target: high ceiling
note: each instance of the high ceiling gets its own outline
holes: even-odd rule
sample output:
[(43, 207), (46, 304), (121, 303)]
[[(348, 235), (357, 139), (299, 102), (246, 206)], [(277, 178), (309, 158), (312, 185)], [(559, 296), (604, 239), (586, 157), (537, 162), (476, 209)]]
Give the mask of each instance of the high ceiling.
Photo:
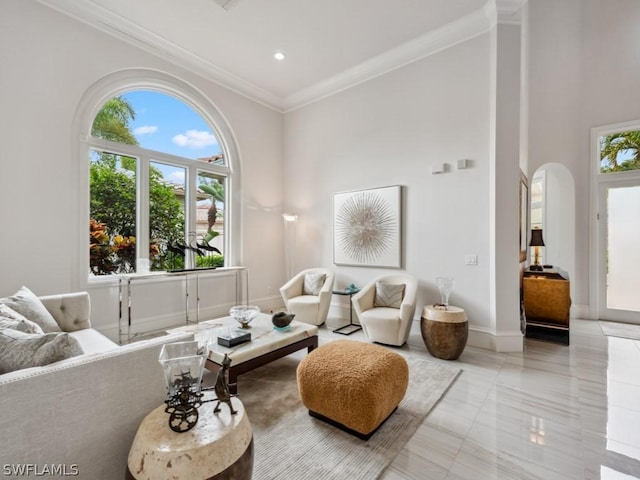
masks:
[[(91, 25), (176, 61), (248, 96), (279, 110), (290, 109), (384, 72), (436, 50), (441, 42), (458, 43), (452, 35), (470, 35), (480, 16), (486, 19), (494, 0), (326, 0), (82, 0), (39, 0), (44, 3)], [(522, 0), (499, 0), (513, 10)], [(286, 58), (281, 62), (272, 57), (276, 51), (285, 52)]]

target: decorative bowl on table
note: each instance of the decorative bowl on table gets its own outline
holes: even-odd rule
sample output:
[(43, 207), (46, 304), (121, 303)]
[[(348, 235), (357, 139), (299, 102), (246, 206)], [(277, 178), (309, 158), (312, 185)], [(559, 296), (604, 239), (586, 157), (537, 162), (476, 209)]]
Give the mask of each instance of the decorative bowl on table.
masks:
[(241, 328), (246, 329), (251, 328), (249, 325), (254, 318), (256, 318), (260, 311), (259, 307), (251, 305), (238, 305), (230, 308), (230, 316), (236, 320), (240, 324)]
[(296, 314), (292, 314), (285, 312), (276, 312), (272, 317), (272, 321), (275, 330), (281, 331), (285, 331), (291, 329), (290, 324)]

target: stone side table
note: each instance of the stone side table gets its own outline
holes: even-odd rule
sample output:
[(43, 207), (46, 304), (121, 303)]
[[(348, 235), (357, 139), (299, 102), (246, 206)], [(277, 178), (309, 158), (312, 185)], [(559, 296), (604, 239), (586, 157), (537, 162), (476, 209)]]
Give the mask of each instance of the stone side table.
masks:
[(434, 357), (449, 360), (455, 360), (461, 355), (466, 345), (468, 334), (468, 320), (465, 311), (459, 307), (449, 306), (445, 307), (432, 305), (426, 305), (423, 309), (421, 320), (421, 332), (423, 340), (427, 349)]
[(213, 413), (216, 402), (206, 403), (199, 407), (199, 420), (191, 430), (183, 433), (177, 433), (171, 430), (168, 424), (169, 415), (164, 411), (164, 405), (153, 410), (142, 422), (135, 436), (129, 455), (126, 479), (144, 480), (232, 480), (251, 480), (253, 468), (253, 443), (252, 430), (241, 401), (234, 397), (231, 402), (238, 413), (231, 416), (228, 406), (223, 404), (219, 413)]

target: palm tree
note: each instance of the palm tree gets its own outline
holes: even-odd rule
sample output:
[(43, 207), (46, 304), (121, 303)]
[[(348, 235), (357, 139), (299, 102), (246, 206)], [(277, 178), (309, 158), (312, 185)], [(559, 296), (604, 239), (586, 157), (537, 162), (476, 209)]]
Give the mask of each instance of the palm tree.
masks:
[[(601, 154), (601, 172), (614, 172), (640, 169), (640, 131), (636, 130), (616, 133), (602, 137), (600, 142)], [(627, 153), (631, 155), (631, 158), (627, 158), (620, 161), (620, 154)]]
[(138, 141), (130, 130), (129, 125), (129, 120), (135, 120), (135, 111), (132, 105), (124, 98), (118, 96), (108, 100), (97, 114), (92, 125), (92, 136), (131, 145), (138, 145)]
[(203, 184), (198, 187), (203, 191), (211, 196), (211, 205), (208, 212), (208, 231), (210, 232), (215, 224), (217, 217), (217, 211), (216, 202), (224, 202), (224, 186), (215, 179), (210, 185)]

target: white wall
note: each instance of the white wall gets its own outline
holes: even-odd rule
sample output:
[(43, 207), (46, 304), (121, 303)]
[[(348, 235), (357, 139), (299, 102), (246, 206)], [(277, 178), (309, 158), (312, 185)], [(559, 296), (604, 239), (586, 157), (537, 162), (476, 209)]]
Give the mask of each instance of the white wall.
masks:
[[(333, 268), (336, 272), (336, 287), (342, 287), (352, 283), (361, 286), (383, 270), (372, 268), (333, 265), (332, 238), (332, 193), (391, 185), (404, 185), (404, 270), (420, 279), (419, 317), (423, 303), (433, 303), (439, 299), (435, 282), (436, 276), (453, 276), (457, 281), (449, 302), (466, 308), (472, 331), (494, 331), (494, 322), (490, 315), (489, 266), (490, 257), (489, 228), (490, 115), (490, 36), (486, 34), (315, 103), (285, 114), (285, 181), (287, 210), (299, 214), (296, 253), (296, 270), (313, 266)], [(430, 168), (433, 163), (447, 163), (450, 169), (443, 174), (431, 175)], [(478, 254), (479, 266), (465, 266), (464, 254)], [(470, 169), (457, 170), (454, 163), (461, 158), (471, 159)]]
[(590, 161), (589, 131), (593, 127), (640, 119), (640, 58), (637, 47), (640, 42), (640, 31), (637, 27), (637, 20), (640, 16), (640, 3), (635, 0), (537, 0), (529, 2), (529, 52), (530, 56), (529, 75), (529, 174), (545, 163), (553, 162), (562, 163), (571, 174), (575, 183), (575, 273), (572, 279), (574, 293), (573, 304), (582, 312), (588, 312), (590, 275), (589, 266), (591, 247), (589, 243)]
[(521, 28), (517, 25), (498, 25), (493, 32), (496, 44), (495, 53), (496, 70), (495, 97), (495, 158), (490, 176), (490, 188), (493, 196), (491, 228), (492, 240), (491, 281), (492, 318), (495, 318), (495, 331), (499, 333), (488, 346), (497, 351), (517, 351), (522, 349), (522, 337), (519, 324), (520, 300), (519, 230), (520, 218), (520, 158), (521, 60)]
[[(251, 299), (268, 303), (279, 299), (278, 289), (284, 280), (282, 238), (282, 115), (119, 40), (90, 28), (33, 1), (3, 0), (0, 18), (0, 90), (2, 109), (0, 128), (0, 250), (0, 296), (11, 294), (24, 283), (40, 295), (69, 291), (76, 285), (82, 285), (86, 276), (74, 268), (76, 256), (86, 253), (75, 248), (80, 230), (86, 228), (86, 223), (79, 221), (79, 207), (75, 202), (80, 195), (76, 172), (78, 161), (72, 123), (81, 98), (93, 83), (116, 71), (129, 68), (150, 68), (171, 74), (199, 89), (224, 115), (235, 135), (241, 156), (243, 206), (241, 211), (243, 238), (237, 240), (242, 247), (243, 263), (249, 267)], [(113, 288), (91, 287), (94, 323), (100, 328), (114, 328), (117, 317), (117, 298)]]

